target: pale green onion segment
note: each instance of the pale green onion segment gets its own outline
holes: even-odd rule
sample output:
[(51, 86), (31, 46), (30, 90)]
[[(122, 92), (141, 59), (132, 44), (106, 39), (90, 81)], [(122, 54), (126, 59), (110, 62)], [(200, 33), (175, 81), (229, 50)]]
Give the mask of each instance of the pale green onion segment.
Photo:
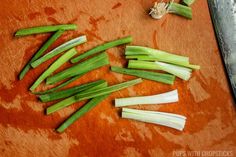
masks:
[(184, 3), (189, 6), (193, 4), (195, 1), (196, 0), (183, 0), (183, 4)]
[(43, 72), (40, 76), (30, 88), (31, 92), (32, 91), (46, 78), (50, 75), (57, 69), (71, 58), (78, 52), (73, 48), (74, 49), (72, 49), (68, 51), (55, 61), (47, 70)]
[(169, 13), (173, 13), (187, 18), (190, 19), (192, 19), (192, 9), (190, 7), (182, 5), (177, 3), (171, 2), (168, 7), (168, 9), (167, 7)]
[(163, 112), (147, 111), (134, 109), (122, 108), (122, 118), (124, 118), (136, 120), (144, 122), (157, 124), (165, 126), (176, 129), (182, 131), (184, 128), (186, 122), (186, 118), (185, 116), (169, 113)]
[(177, 102), (178, 100), (178, 94), (177, 90), (174, 90), (172, 91), (160, 94), (149, 96), (132, 97), (126, 98), (116, 98), (115, 101), (115, 107), (119, 107), (135, 105), (142, 104), (159, 104), (168, 103)]

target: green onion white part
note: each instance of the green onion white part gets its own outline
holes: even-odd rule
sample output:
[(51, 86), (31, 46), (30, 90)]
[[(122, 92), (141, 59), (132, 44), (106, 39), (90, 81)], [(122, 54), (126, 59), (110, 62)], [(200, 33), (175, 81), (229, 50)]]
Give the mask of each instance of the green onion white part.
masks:
[(116, 98), (115, 101), (115, 107), (119, 107), (135, 105), (142, 104), (160, 104), (167, 103), (178, 102), (178, 94), (177, 90), (174, 90), (172, 91), (160, 94), (149, 96), (132, 97), (126, 98)]
[(132, 119), (135, 120), (144, 122), (157, 124), (165, 126), (176, 129), (182, 131), (184, 128), (186, 121), (186, 117), (181, 115), (169, 113), (164, 112), (148, 111), (134, 109), (122, 108), (122, 118)]

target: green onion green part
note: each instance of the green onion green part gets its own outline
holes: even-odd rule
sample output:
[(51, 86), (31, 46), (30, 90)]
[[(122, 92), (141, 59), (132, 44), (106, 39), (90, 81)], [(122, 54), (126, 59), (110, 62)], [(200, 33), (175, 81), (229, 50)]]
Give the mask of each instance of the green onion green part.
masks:
[(57, 69), (71, 58), (78, 52), (73, 48), (74, 49), (72, 49), (68, 51), (59, 58), (45, 71), (41, 74), (41, 75), (35, 82), (31, 87), (30, 90), (32, 91), (47, 77), (51, 74)]
[[(57, 111), (73, 104), (74, 103), (78, 102), (79, 100), (78, 101), (75, 97), (75, 95), (72, 96), (67, 98), (57, 103), (52, 105), (53, 106), (49, 106), (46, 110), (46, 114), (48, 115)], [(108, 85), (106, 81), (105, 83), (102, 83), (98, 85), (87, 89), (88, 90), (82, 91), (84, 92), (91, 91), (105, 87)]]
[(90, 100), (89, 102), (79, 109), (74, 113), (66, 120), (55, 130), (60, 133), (61, 133), (65, 131), (65, 129), (66, 129), (77, 120), (82, 116), (88, 112), (92, 109), (107, 97), (108, 97), (109, 94), (105, 95), (104, 95), (97, 97), (96, 97)]
[(116, 98), (115, 101), (115, 107), (119, 107), (135, 105), (148, 104), (158, 104), (169, 103), (178, 102), (178, 94), (177, 90), (174, 90), (172, 91), (160, 94), (149, 96), (130, 97), (126, 98)]
[(68, 97), (77, 93), (85, 90), (98, 85), (107, 82), (103, 80), (99, 80), (94, 82), (93, 82), (85, 84), (84, 84), (77, 86), (67, 89), (56, 92), (51, 93), (42, 95), (40, 96), (39, 97), (42, 102), (47, 102), (55, 100), (64, 98)]
[(76, 38), (75, 38), (57, 47), (40, 58), (31, 63), (31, 65), (34, 69), (35, 68), (46, 61), (61, 53), (74, 47), (81, 44), (86, 42), (87, 41), (86, 36), (81, 36)]
[(66, 25), (62, 25), (46, 26), (42, 26), (29, 28), (23, 29), (18, 30), (15, 34), (15, 36), (23, 36), (42, 33), (52, 32), (60, 30), (75, 30), (77, 27), (77, 25), (73, 24), (64, 24)]
[(160, 62), (150, 62), (146, 61), (130, 60), (128, 64), (128, 68), (141, 69), (159, 70), (161, 70), (167, 72), (176, 76), (184, 80), (188, 80), (190, 78), (192, 70), (188, 68), (178, 66), (166, 63)]
[(182, 5), (177, 3), (172, 2), (168, 5), (168, 9), (167, 7), (169, 13), (173, 13), (187, 18), (190, 19), (192, 19), (192, 9), (190, 7)]
[(20, 73), (19, 78), (20, 80), (23, 79), (23, 78), (29, 70), (30, 70), (31, 66), (30, 64), (41, 56), (49, 47), (53, 43), (63, 34), (64, 30), (59, 30), (53, 34), (45, 43), (35, 54), (31, 59), (25, 66)]
[(71, 60), (72, 63), (74, 63), (78, 62), (83, 59), (90, 56), (95, 54), (106, 50), (113, 47), (124, 44), (130, 43), (132, 41), (132, 37), (130, 36), (126, 37), (120, 39), (105, 43), (106, 44), (100, 45), (98, 46), (92, 49), (91, 49), (88, 51), (72, 59)]
[(192, 5), (195, 1), (196, 0), (183, 0), (184, 3), (188, 6)]
[(67, 69), (52, 76), (47, 78), (46, 83), (47, 84), (53, 84), (60, 81), (74, 76), (77, 75), (84, 73), (86, 73), (95, 69), (99, 68), (108, 64), (109, 64), (109, 60), (108, 55), (104, 52), (100, 54), (82, 62)]
[(155, 81), (160, 82), (167, 84), (171, 84), (172, 85), (174, 83), (175, 77), (174, 75), (166, 74), (155, 72), (146, 71), (142, 70), (129, 69), (117, 67), (112, 66), (111, 69), (113, 72), (117, 72), (118, 73), (130, 75), (146, 79)]

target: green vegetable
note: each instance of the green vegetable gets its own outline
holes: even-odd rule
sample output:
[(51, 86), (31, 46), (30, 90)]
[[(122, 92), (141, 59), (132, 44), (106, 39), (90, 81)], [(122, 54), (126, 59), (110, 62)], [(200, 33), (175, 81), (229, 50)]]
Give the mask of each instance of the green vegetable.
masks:
[(45, 91), (37, 92), (33, 92), (31, 93), (35, 94), (39, 95), (46, 94), (56, 91), (61, 88), (65, 87), (66, 86), (77, 79), (84, 75), (85, 74), (82, 74), (78, 75), (74, 77), (73, 77), (70, 79), (55, 87)]
[(88, 112), (92, 109), (103, 100), (107, 97), (108, 97), (109, 94), (105, 95), (104, 95), (97, 97), (96, 97), (90, 100), (89, 102), (79, 109), (74, 113), (66, 120), (55, 130), (60, 133), (61, 133), (77, 120), (82, 116)]
[(126, 46), (125, 54), (128, 56), (133, 56), (133, 55), (137, 56), (142, 55), (147, 56), (153, 58), (157, 59), (156, 60), (168, 63), (177, 64), (177, 65), (180, 64), (186, 63), (184, 64), (189, 64), (189, 58), (187, 57), (182, 56), (173, 54), (159, 50), (154, 49), (146, 47), (138, 46)]
[(56, 92), (51, 93), (42, 95), (40, 96), (39, 97), (42, 102), (47, 102), (59, 99), (68, 97), (77, 93), (85, 90), (105, 82), (104, 80), (99, 80), (94, 82), (93, 82), (77, 86), (67, 89)]
[[(52, 105), (53, 106), (49, 106), (46, 110), (46, 114), (48, 115), (55, 112), (68, 106), (74, 103), (78, 102), (78, 101), (75, 97), (75, 95), (72, 96), (61, 101), (57, 103)], [(108, 85), (106, 81), (105, 83), (102, 83), (98, 85), (87, 89), (88, 90), (82, 91), (84, 92), (91, 91), (105, 87)]]
[(169, 13), (173, 13), (187, 18), (190, 19), (192, 19), (192, 10), (191, 8), (177, 3), (172, 2), (168, 5), (168, 9), (167, 7)]
[(86, 36), (82, 36), (75, 38), (59, 46), (46, 54), (40, 58), (31, 63), (31, 65), (34, 69), (35, 68), (46, 61), (61, 53), (74, 47), (81, 44), (86, 42), (87, 41)]
[(151, 80), (164, 83), (169, 84), (173, 84), (175, 79), (175, 76), (174, 75), (166, 74), (155, 72), (146, 71), (142, 70), (136, 70), (123, 68), (117, 67), (112, 66), (111, 69), (114, 72), (125, 74), (126, 74), (139, 77), (142, 78)]
[(159, 62), (155, 61), (157, 62), (140, 61), (136, 60), (130, 60), (128, 64), (128, 68), (143, 69), (157, 70), (161, 70), (167, 72), (176, 76), (184, 80), (188, 80), (190, 78), (192, 70), (188, 68), (178, 66), (170, 64)]
[(66, 24), (64, 25), (45, 26), (42, 26), (29, 28), (23, 29), (18, 30), (15, 34), (15, 36), (22, 36), (36, 34), (43, 33), (52, 32), (60, 30), (75, 30), (77, 27), (77, 25), (73, 24)]
[(28, 62), (22, 70), (19, 76), (20, 81), (30, 69), (31, 68), (30, 64), (37, 59), (47, 50), (49, 46), (53, 43), (63, 34), (64, 30), (59, 30), (51, 36), (45, 43), (35, 54), (32, 59)]
[(58, 59), (45, 71), (41, 74), (41, 75), (35, 82), (31, 87), (30, 90), (32, 91), (47, 77), (51, 74), (57, 69), (71, 58), (78, 52), (73, 48), (74, 49), (72, 49), (68, 51), (64, 54)]
[(184, 3), (189, 6), (191, 5), (196, 1), (194, 0), (183, 0)]
[(106, 44), (100, 45), (98, 46), (92, 49), (91, 49), (88, 51), (72, 59), (71, 60), (72, 63), (74, 63), (78, 62), (83, 59), (87, 57), (95, 54), (106, 50), (113, 47), (124, 44), (129, 43), (132, 41), (132, 37), (130, 36), (126, 37), (120, 39), (105, 43)]
[(141, 82), (143, 81), (141, 80), (143, 79), (139, 78), (137, 79), (136, 79), (129, 81), (118, 84), (112, 86), (106, 87), (99, 89), (98, 89), (91, 91), (87, 91), (86, 93), (86, 91), (75, 95), (76, 100), (80, 101), (92, 98), (103, 95), (111, 93), (128, 87), (131, 86), (132, 86)]
[(79, 74), (86, 73), (93, 70), (101, 67), (105, 65), (109, 64), (109, 60), (108, 55), (104, 52), (85, 61), (71, 67), (50, 77), (47, 78), (46, 83), (47, 84), (53, 84), (60, 81), (65, 79), (68, 78), (72, 77)]

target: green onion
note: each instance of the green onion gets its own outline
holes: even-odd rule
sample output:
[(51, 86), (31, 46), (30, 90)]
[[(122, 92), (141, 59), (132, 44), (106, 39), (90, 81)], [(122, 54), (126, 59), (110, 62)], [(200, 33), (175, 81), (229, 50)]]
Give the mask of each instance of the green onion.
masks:
[(176, 3), (171, 2), (168, 7), (168, 9), (167, 7), (169, 13), (173, 13), (187, 18), (190, 19), (192, 19), (192, 9), (189, 7)]
[[(134, 55), (130, 56), (126, 56), (126, 59), (136, 59), (142, 61), (158, 61), (158, 59), (154, 57), (150, 56), (138, 55)], [(201, 69), (200, 68), (200, 67), (199, 65), (195, 65), (183, 62), (178, 62), (180, 63), (175, 64), (177, 63), (172, 63), (176, 65), (185, 67), (197, 70)]]
[(159, 61), (166, 62), (166, 63), (179, 64), (183, 63), (188, 64), (189, 62), (189, 58), (187, 57), (182, 56), (173, 54), (163, 51), (150, 48), (146, 47), (138, 46), (126, 46), (125, 54), (128, 56), (137, 55), (145, 55), (151, 57), (151, 58), (155, 58)]
[(42, 26), (29, 28), (23, 29), (18, 30), (15, 34), (15, 36), (22, 36), (36, 34), (43, 33), (52, 32), (60, 30), (75, 30), (77, 27), (77, 25), (73, 24), (66, 24), (64, 25), (45, 26)]
[(62, 88), (66, 86), (77, 79), (84, 75), (85, 74), (81, 74), (79, 75), (78, 75), (74, 77), (73, 77), (70, 79), (55, 87), (45, 91), (37, 92), (31, 92), (34, 94), (39, 95), (46, 94), (56, 91), (61, 88)]
[(88, 112), (92, 109), (103, 100), (107, 97), (108, 97), (109, 94), (105, 95), (104, 95), (97, 97), (96, 97), (90, 100), (89, 102), (79, 109), (74, 113), (66, 120), (55, 130), (60, 133), (61, 133), (77, 120), (82, 116)]
[(85, 61), (71, 67), (50, 77), (47, 78), (46, 83), (49, 84), (53, 84), (60, 81), (65, 79), (68, 78), (72, 77), (79, 74), (86, 73), (93, 70), (101, 67), (105, 65), (109, 64), (109, 60), (108, 55), (104, 52)]
[(49, 46), (53, 43), (63, 34), (64, 30), (59, 30), (51, 36), (45, 43), (35, 54), (32, 59), (28, 62), (22, 70), (19, 76), (20, 81), (30, 69), (31, 68), (30, 64), (37, 59), (47, 50)]
[(34, 69), (35, 68), (46, 61), (61, 53), (74, 47), (81, 44), (86, 42), (87, 41), (86, 36), (82, 36), (75, 38), (59, 46), (46, 54), (40, 58), (31, 63), (31, 65)]
[(191, 5), (196, 1), (194, 0), (183, 0), (184, 3), (189, 6)]
[(71, 58), (78, 52), (73, 48), (74, 49), (72, 49), (68, 51), (59, 58), (45, 71), (41, 74), (41, 75), (35, 82), (31, 87), (30, 90), (32, 91), (47, 77), (57, 69)]
[(115, 101), (115, 107), (119, 107), (135, 105), (148, 104), (159, 104), (168, 103), (177, 102), (178, 100), (178, 94), (177, 90), (174, 90), (172, 91), (160, 94), (149, 96), (130, 97), (128, 98), (116, 98)]
[(169, 127), (182, 131), (184, 128), (186, 121), (186, 117), (184, 116), (179, 115), (170, 113), (163, 112), (149, 111), (140, 110), (134, 109), (122, 108), (122, 118), (126, 118), (140, 121), (144, 122), (157, 124)]
[(93, 87), (102, 83), (106, 83), (105, 82), (104, 80), (99, 80), (94, 82), (93, 82), (77, 86), (67, 89), (56, 92), (51, 93), (42, 95), (40, 96), (39, 97), (42, 102), (47, 102), (59, 99), (68, 97), (77, 93), (85, 90), (89, 88)]
[(129, 43), (132, 41), (132, 37), (130, 36), (126, 37), (120, 39), (105, 43), (106, 44), (100, 45), (80, 55), (79, 56), (72, 59), (71, 60), (72, 63), (74, 63), (78, 62), (83, 59), (94, 54), (101, 52), (113, 47), (124, 44)]
[[(76, 99), (75, 96), (76, 95), (72, 96), (61, 101), (57, 103), (52, 105), (53, 106), (49, 106), (46, 110), (46, 114), (48, 115), (55, 112), (68, 106), (79, 101), (79, 100)], [(102, 83), (98, 85), (87, 89), (88, 90), (82, 91), (84, 92), (91, 91), (102, 88), (107, 86), (107, 82), (103, 83)]]
[(188, 80), (190, 78), (192, 70), (188, 68), (178, 66), (170, 64), (159, 62), (150, 62), (146, 61), (130, 60), (128, 64), (128, 68), (143, 69), (157, 70), (161, 70), (167, 72), (176, 76), (184, 80)]
[(164, 83), (169, 84), (173, 84), (175, 79), (175, 76), (174, 75), (166, 74), (155, 72), (146, 71), (142, 70), (136, 70), (123, 68), (117, 67), (112, 66), (111, 69), (114, 72), (125, 74), (126, 74), (139, 77), (142, 78), (155, 81)]
[(75, 95), (76, 100), (80, 101), (92, 98), (103, 95), (111, 93), (128, 87), (131, 86), (132, 86), (141, 82), (143, 81), (141, 80), (143, 79), (140, 78), (136, 79), (129, 81), (118, 84), (112, 86), (106, 87), (99, 89), (91, 91), (83, 92)]

